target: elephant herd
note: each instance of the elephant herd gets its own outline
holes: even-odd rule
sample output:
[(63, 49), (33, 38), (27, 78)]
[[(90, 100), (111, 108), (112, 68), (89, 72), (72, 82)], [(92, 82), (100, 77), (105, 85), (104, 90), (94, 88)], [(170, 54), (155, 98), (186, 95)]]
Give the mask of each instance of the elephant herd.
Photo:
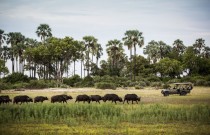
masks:
[[(85, 94), (82, 95), (78, 95), (76, 98), (75, 103), (80, 102), (88, 102), (88, 103), (92, 102), (96, 102), (100, 104), (100, 101), (105, 101), (103, 102), (110, 101), (113, 103), (113, 101), (116, 105), (117, 101), (119, 102), (123, 102), (123, 105), (126, 100), (129, 105), (129, 101), (132, 101), (132, 105), (134, 101), (138, 104), (138, 101), (140, 101), (141, 97), (139, 97), (135, 94), (126, 94), (124, 98), (125, 99), (123, 99), (116, 94), (105, 94), (104, 96), (96, 95), (91, 95), (89, 96)], [(21, 103), (19, 104), (31, 102), (37, 103), (38, 102), (43, 102), (46, 100), (48, 100), (48, 97), (41, 96), (37, 96), (33, 99), (30, 97), (26, 95), (18, 95), (13, 98), (13, 104), (16, 104)], [(67, 100), (69, 100), (73, 99), (72, 96), (66, 95), (67, 94), (63, 94), (59, 95), (56, 95), (51, 97), (51, 103), (57, 103), (55, 102), (62, 103), (67, 103)], [(8, 95), (1, 95), (0, 98), (0, 104), (6, 104), (12, 102)]]

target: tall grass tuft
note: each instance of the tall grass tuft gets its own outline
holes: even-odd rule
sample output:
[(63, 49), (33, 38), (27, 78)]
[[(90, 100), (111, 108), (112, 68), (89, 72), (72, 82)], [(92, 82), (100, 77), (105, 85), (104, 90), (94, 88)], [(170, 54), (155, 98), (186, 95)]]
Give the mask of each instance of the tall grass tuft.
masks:
[(104, 124), (108, 126), (115, 126), (120, 122), (143, 123), (155, 123), (178, 122), (200, 122), (204, 123), (204, 122), (208, 123), (210, 120), (210, 105), (180, 105), (158, 104), (149, 104), (127, 105), (117, 105), (109, 103), (107, 104), (62, 104), (57, 103), (53, 104), (45, 104), (40, 103), (36, 104), (32, 104), (12, 105), (0, 105), (0, 124), (7, 123), (35, 123), (33, 122), (42, 123), (61, 123), (69, 125), (67, 126), (72, 126), (77, 125), (81, 123), (87, 123), (92, 124), (90, 123)]

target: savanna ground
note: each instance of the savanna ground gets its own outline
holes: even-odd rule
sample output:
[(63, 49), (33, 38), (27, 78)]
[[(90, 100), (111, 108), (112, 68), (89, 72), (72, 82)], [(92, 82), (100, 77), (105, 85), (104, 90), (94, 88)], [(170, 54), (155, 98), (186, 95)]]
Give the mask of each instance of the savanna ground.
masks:
[[(11, 90), (6, 90), (1, 92), (1, 95), (8, 95), (12, 98), (17, 95), (27, 95), (33, 98), (36, 96), (46, 96), (50, 99), (51, 96), (59, 94), (64, 94), (71, 95), (74, 99), (65, 104), (51, 104), (50, 100), (36, 104), (32, 103), (20, 105), (14, 105), (10, 103), (9, 105), (0, 105), (0, 134), (5, 135), (10, 134), (21, 135), (28, 134), (26, 135), (37, 134), (54, 134), (52, 135), (63, 134), (132, 134), (190, 134), (210, 134), (210, 87), (195, 87), (188, 96), (171, 95), (167, 97), (163, 97), (159, 90), (155, 90), (154, 88), (148, 88), (137, 90), (130, 88), (126, 89), (108, 90), (103, 90), (91, 88), (54, 89), (34, 90), (17, 91)], [(76, 96), (82, 94), (92, 95), (97, 94), (102, 96), (108, 93), (115, 93), (122, 97), (126, 94), (130, 93), (134, 93), (141, 96), (141, 102), (138, 104), (129, 104), (117, 103), (116, 105), (109, 102), (98, 104), (94, 102), (90, 104), (85, 103), (74, 103)]]

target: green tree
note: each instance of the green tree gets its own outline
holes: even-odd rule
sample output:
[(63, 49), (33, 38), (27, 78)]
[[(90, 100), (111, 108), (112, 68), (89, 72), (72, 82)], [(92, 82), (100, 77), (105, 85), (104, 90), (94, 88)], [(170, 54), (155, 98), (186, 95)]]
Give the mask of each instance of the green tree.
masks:
[(199, 62), (198, 58), (195, 53), (193, 46), (188, 46), (190, 47), (187, 47), (185, 54), (184, 52), (183, 59), (184, 67), (186, 71), (189, 75), (196, 74), (198, 73), (198, 66), (199, 68), (198, 64), (198, 60)]
[(98, 63), (99, 57), (100, 59), (103, 54), (103, 49), (101, 45), (102, 44), (97, 44), (96, 47), (96, 64), (98, 67)]
[(155, 63), (159, 61), (159, 60), (164, 58), (168, 56), (172, 49), (171, 47), (162, 41), (158, 41), (158, 42), (153, 40), (152, 41), (148, 43), (148, 44), (144, 49), (144, 54), (147, 54), (148, 56), (149, 61), (152, 61), (152, 63)]
[[(134, 56), (136, 56), (136, 46), (142, 47), (144, 44), (144, 39), (142, 35), (142, 32), (140, 32), (137, 30), (128, 30), (127, 32), (126, 30), (125, 37), (123, 38), (124, 42), (124, 43), (131, 51), (130, 57), (131, 55), (130, 60), (131, 62), (132, 54), (132, 46), (134, 49)], [(136, 60), (134, 60), (134, 69), (135, 71), (136, 64)], [(131, 74), (131, 80), (132, 78), (132, 72)], [(135, 73), (134, 75), (134, 81), (135, 79)]]
[(41, 37), (41, 39), (45, 45), (45, 43), (46, 38), (52, 37), (52, 35), (51, 31), (52, 31), (48, 24), (40, 24), (37, 28), (36, 33), (38, 37)]
[(186, 48), (185, 45), (184, 45), (182, 40), (178, 39), (174, 41), (173, 46), (173, 51), (174, 49), (176, 53), (177, 51), (178, 56), (182, 55), (185, 51)]
[(173, 59), (167, 58), (163, 58), (165, 59), (161, 59), (158, 63), (155, 64), (155, 69), (158, 74), (159, 72), (162, 78), (165, 77), (170, 77), (172, 78), (179, 77), (183, 70), (182, 65), (181, 67), (181, 62), (178, 61)]
[(158, 46), (158, 42), (157, 42), (153, 40), (152, 41), (148, 43), (148, 44), (144, 49), (143, 53), (147, 55), (148, 60), (152, 62), (152, 63), (156, 63), (160, 58), (159, 47)]
[[(127, 62), (126, 66), (128, 71), (132, 71), (131, 70), (136, 73), (132, 73), (135, 74), (138, 76), (144, 75), (145, 77), (145, 75), (149, 76), (147, 75), (152, 74), (152, 70), (150, 68), (150, 64), (149, 60), (144, 58), (143, 56), (139, 55), (138, 56), (134, 56), (136, 60), (136, 66), (135, 70), (130, 68), (133, 68), (131, 67), (130, 66), (130, 62)], [(133, 62), (132, 60), (131, 62)]]
[(6, 33), (5, 35), (4, 30), (0, 29), (0, 48), (1, 48), (3, 43), (5, 42), (6, 38)]
[(86, 61), (86, 65), (85, 63), (87, 70), (87, 74), (89, 77), (90, 65), (90, 52), (94, 52), (92, 51), (94, 50), (96, 45), (97, 45), (97, 41), (98, 41), (95, 37), (91, 36), (84, 36), (83, 39), (85, 47), (85, 48), (87, 51), (86, 52), (86, 56), (87, 60)]
[(2, 72), (4, 75), (9, 73), (9, 70), (8, 69), (5, 65), (5, 61), (1, 59), (0, 60), (0, 79), (1, 77)]
[(120, 40), (114, 39), (116, 40), (112, 40), (108, 41), (108, 42), (106, 46), (107, 46), (107, 50), (106, 50), (109, 57), (108, 56), (108, 61), (110, 61), (110, 73), (111, 71), (110, 75), (118, 75), (119, 77), (120, 69), (120, 62), (122, 62), (124, 58), (125, 54), (124, 55), (124, 50), (122, 46), (122, 42), (121, 44)]
[(205, 48), (205, 40), (201, 38), (200, 38), (198, 39), (197, 39), (193, 45), (195, 53), (199, 56), (201, 56)]
[(10, 32), (8, 35), (7, 44), (10, 44), (11, 45), (10, 54), (12, 56), (10, 56), (12, 63), (12, 74), (14, 71), (14, 58), (16, 58), (16, 70), (18, 66), (17, 64), (17, 60), (19, 55), (17, 55), (21, 52), (17, 49), (18, 47), (19, 46), (20, 46), (24, 44), (24, 41), (25, 37), (19, 32)]

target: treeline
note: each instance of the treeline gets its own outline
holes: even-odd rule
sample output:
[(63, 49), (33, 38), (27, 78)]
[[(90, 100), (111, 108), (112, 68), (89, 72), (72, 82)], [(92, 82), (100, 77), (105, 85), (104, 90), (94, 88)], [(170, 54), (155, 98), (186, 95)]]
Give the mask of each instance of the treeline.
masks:
[[(75, 75), (75, 63), (80, 62), (80, 76), (77, 83), (83, 80), (92, 80), (97, 77), (106, 78), (125, 78), (126, 82), (139, 83), (142, 81), (147, 84), (147, 81), (151, 82), (167, 82), (175, 79), (175, 81), (192, 81), (192, 82), (208, 86), (210, 85), (210, 59), (210, 47), (205, 45), (205, 40), (201, 38), (197, 39), (193, 45), (186, 46), (181, 39), (176, 39), (172, 45), (168, 45), (162, 41), (151, 41), (145, 45), (143, 33), (137, 30), (130, 30), (126, 31), (122, 40), (118, 39), (109, 40), (106, 45), (106, 48), (102, 48), (101, 44), (98, 43), (98, 39), (93, 36), (84, 36), (82, 41), (79, 41), (71, 37), (58, 38), (52, 36), (51, 29), (48, 24), (41, 24), (37, 28), (36, 32), (37, 36), (41, 38), (41, 43), (34, 39), (27, 38), (19, 32), (12, 32), (6, 33), (2, 30), (0, 30), (0, 73), (1, 77), (6, 78), (7, 74), (11, 74), (5, 64), (9, 59), (12, 64), (12, 73), (18, 72), (24, 74), (27, 72), (29, 79), (50, 80), (55, 81), (58, 83), (69, 82)], [(107, 60), (103, 60), (99, 61), (103, 54), (103, 49), (105, 49), (108, 56)], [(147, 57), (146, 58), (138, 54), (137, 47), (142, 48), (144, 53)], [(130, 54), (125, 54), (124, 46), (130, 50)], [(73, 75), (70, 71), (70, 66), (73, 65)]]

